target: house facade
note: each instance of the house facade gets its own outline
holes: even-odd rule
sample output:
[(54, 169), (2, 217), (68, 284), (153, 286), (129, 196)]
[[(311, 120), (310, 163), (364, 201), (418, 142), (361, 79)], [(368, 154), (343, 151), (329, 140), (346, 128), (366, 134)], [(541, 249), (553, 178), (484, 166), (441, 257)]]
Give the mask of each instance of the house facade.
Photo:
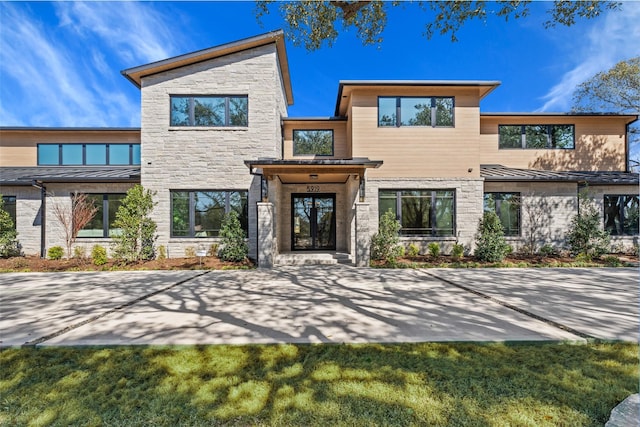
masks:
[(184, 256), (187, 249), (215, 246), (224, 213), (236, 211), (248, 236), (250, 257), (265, 267), (287, 262), (289, 253), (344, 253), (355, 265), (368, 265), (370, 237), (377, 231), (379, 216), (390, 209), (400, 221), (403, 244), (415, 243), (424, 251), (430, 242), (438, 242), (446, 253), (456, 242), (472, 251), (478, 223), (485, 209), (498, 212), (510, 243), (517, 248), (527, 244), (563, 246), (569, 222), (578, 210), (578, 193), (586, 188), (602, 212), (602, 225), (613, 234), (615, 244), (627, 248), (638, 244), (638, 175), (628, 171), (628, 126), (639, 116), (610, 114), (484, 113), (479, 105), (500, 83), (496, 81), (339, 81), (335, 110), (330, 117), (288, 117), (286, 108), (294, 103), (283, 33), (278, 31), (128, 69), (121, 73), (141, 90), (141, 128), (0, 128), (0, 188), (6, 207), (14, 217), (23, 253), (45, 255), (48, 247), (62, 244), (62, 232), (50, 206), (70, 203), (73, 192), (89, 194), (100, 208), (95, 218), (80, 234), (76, 245), (88, 247), (98, 244), (108, 247), (115, 213), (126, 190), (137, 183), (154, 192), (155, 208), (152, 216), (158, 225), (158, 246), (163, 245), (170, 257)]

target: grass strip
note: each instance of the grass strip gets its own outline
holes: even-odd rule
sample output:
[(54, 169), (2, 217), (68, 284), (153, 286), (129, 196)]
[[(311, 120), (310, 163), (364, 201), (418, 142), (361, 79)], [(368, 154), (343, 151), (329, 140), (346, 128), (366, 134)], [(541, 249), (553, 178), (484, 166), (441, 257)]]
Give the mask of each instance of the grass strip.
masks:
[(638, 343), (529, 344), (414, 343), (410, 344), (197, 346), (165, 347), (80, 347), (11, 348), (0, 351), (0, 425), (61, 425), (248, 426), (330, 425), (369, 426), (376, 425), (487, 426), (604, 425), (613, 407), (630, 394), (638, 392)]

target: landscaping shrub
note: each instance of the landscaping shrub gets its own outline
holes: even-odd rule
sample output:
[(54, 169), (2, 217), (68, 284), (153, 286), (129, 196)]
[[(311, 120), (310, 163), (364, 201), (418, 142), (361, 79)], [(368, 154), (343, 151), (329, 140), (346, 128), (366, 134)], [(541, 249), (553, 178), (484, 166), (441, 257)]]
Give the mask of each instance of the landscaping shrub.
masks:
[(97, 266), (103, 265), (107, 263), (108, 258), (107, 257), (107, 253), (106, 249), (102, 246), (98, 245), (94, 245), (92, 248), (91, 255), (92, 263)]
[(428, 251), (431, 257), (436, 258), (439, 256), (441, 251), (440, 246), (437, 242), (432, 242), (428, 244)]
[(621, 267), (623, 264), (618, 257), (611, 255), (603, 257), (603, 260), (608, 267)]
[(155, 205), (153, 198), (154, 193), (137, 184), (129, 190), (118, 209), (114, 223), (114, 227), (122, 231), (114, 236), (114, 256), (120, 260), (129, 261), (150, 260), (155, 258), (155, 246), (157, 224), (151, 219), (150, 215)]
[(411, 257), (415, 257), (419, 255), (419, 248), (416, 244), (412, 243), (411, 243), (408, 248), (407, 252), (407, 256)]
[(485, 212), (479, 223), (476, 239), (476, 244), (475, 255), (480, 261), (495, 262), (501, 262), (509, 252), (513, 250), (506, 242), (504, 235), (503, 227), (498, 216), (493, 212)]
[(396, 220), (395, 215), (389, 210), (381, 216), (379, 223), (379, 231), (371, 237), (371, 258), (374, 260), (384, 261), (390, 264), (396, 264), (397, 258), (401, 256), (404, 247), (398, 244), (399, 240), (399, 231), (401, 227), (400, 223)]
[(545, 244), (540, 248), (538, 253), (543, 256), (548, 257), (555, 257), (559, 255), (559, 253), (556, 248), (549, 244)]
[(17, 234), (14, 222), (10, 215), (4, 208), (4, 201), (0, 193), (0, 257), (6, 258), (20, 255), (20, 247), (17, 238)]
[(225, 261), (232, 261), (237, 262), (244, 261), (248, 254), (248, 246), (245, 240), (245, 234), (240, 222), (238, 213), (234, 211), (231, 211), (225, 215), (222, 222), (220, 233), (222, 248), (220, 251), (220, 258)]
[(64, 249), (60, 246), (54, 246), (50, 248), (49, 247), (47, 254), (48, 254), (48, 258), (52, 260), (61, 260), (64, 254)]
[(184, 251), (185, 257), (189, 258), (197, 256), (196, 255), (196, 251), (195, 247), (191, 246), (189, 246), (184, 249)]
[(584, 254), (594, 258), (598, 258), (609, 251), (610, 243), (610, 236), (608, 232), (601, 227), (601, 217), (593, 202), (585, 194), (581, 194), (579, 198), (579, 213), (572, 219), (567, 236), (567, 242), (572, 255)]
[(455, 262), (459, 260), (463, 257), (464, 253), (464, 246), (461, 244), (457, 244), (457, 243), (453, 245), (451, 253), (452, 258)]
[(160, 245), (158, 248), (158, 253), (157, 257), (159, 260), (163, 260), (167, 258), (166, 248), (164, 245)]
[(83, 246), (76, 246), (73, 251), (73, 257), (82, 260), (86, 258), (86, 248)]
[(219, 252), (219, 245), (217, 244), (211, 244), (208, 250), (207, 255), (217, 257)]

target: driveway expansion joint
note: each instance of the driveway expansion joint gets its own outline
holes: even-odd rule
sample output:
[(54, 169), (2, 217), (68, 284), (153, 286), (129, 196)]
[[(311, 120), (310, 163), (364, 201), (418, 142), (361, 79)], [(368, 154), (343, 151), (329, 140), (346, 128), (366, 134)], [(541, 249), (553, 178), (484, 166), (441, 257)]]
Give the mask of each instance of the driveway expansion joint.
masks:
[(32, 348), (44, 342), (52, 339), (83, 326), (96, 321), (113, 313), (136, 304), (147, 299), (190, 281), (203, 276), (211, 272), (211, 270), (208, 270), (188, 278), (184, 279), (165, 287), (141, 296), (135, 299), (119, 305), (104, 312), (74, 324), (68, 326), (52, 333), (27, 342), (21, 345), (22, 348)]
[(422, 271), (427, 275), (442, 282), (478, 296), (482, 298), (500, 305), (504, 307), (517, 312), (526, 316), (542, 322), (546, 324), (585, 339), (590, 342), (599, 341), (597, 337), (585, 333), (570, 327), (546, 318), (508, 303), (479, 291), (455, 282), (428, 271)]

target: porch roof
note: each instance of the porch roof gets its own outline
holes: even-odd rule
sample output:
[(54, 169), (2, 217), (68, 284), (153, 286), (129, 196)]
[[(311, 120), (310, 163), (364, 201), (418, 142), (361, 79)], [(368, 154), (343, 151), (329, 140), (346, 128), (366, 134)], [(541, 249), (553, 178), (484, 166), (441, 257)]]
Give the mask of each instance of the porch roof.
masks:
[(12, 185), (20, 186), (31, 185), (35, 182), (64, 183), (74, 182), (77, 183), (92, 183), (99, 182), (104, 183), (127, 182), (136, 183), (140, 182), (140, 167), (124, 166), (100, 166), (94, 167), (80, 166), (76, 167), (58, 166), (39, 166), (35, 167), (0, 167), (0, 184), (7, 186)]
[(635, 173), (616, 171), (550, 171), (527, 169), (511, 168), (500, 165), (480, 165), (480, 175), (487, 181), (495, 181), (504, 182), (513, 181), (517, 182), (530, 181), (550, 182), (559, 181), (584, 183), (596, 185), (638, 185), (639, 181), (639, 174)]
[(328, 173), (332, 172), (343, 173), (369, 168), (379, 168), (384, 162), (380, 160), (371, 160), (367, 158), (333, 159), (282, 159), (267, 158), (255, 160), (245, 160), (245, 164), (253, 174), (255, 168), (256, 169), (268, 170), (271, 174), (300, 172), (307, 173), (315, 171)]

